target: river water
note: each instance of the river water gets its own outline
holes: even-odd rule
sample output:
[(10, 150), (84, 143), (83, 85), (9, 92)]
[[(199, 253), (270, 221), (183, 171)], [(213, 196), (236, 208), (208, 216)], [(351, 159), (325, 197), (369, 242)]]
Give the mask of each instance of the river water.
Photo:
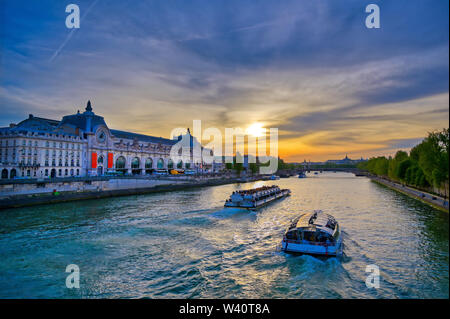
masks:
[[(273, 181), (235, 184), (163, 193), (74, 202), (1, 211), (0, 236), (0, 298), (449, 298), (449, 216), (409, 197), (352, 174), (327, 172), (302, 179), (294, 177)], [(276, 249), (290, 220), (302, 212), (319, 209), (335, 216), (343, 232), (345, 248), (342, 258), (321, 259), (309, 256), (293, 256)], [(234, 190), (272, 184), (291, 189), (293, 195), (254, 212), (236, 209), (223, 208), (224, 201)], [(66, 267), (74, 263), (80, 268), (80, 289), (66, 289)], [(380, 272), (380, 288), (367, 288), (366, 283), (366, 265), (378, 265)]]

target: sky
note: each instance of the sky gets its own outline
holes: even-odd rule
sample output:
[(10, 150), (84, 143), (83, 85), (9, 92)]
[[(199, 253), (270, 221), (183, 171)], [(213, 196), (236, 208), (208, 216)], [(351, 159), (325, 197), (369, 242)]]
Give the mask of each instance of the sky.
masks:
[[(223, 132), (225, 128), (262, 126), (279, 130), (279, 155), (288, 161), (339, 159), (346, 155), (355, 158), (394, 154), (397, 149), (408, 149), (421, 141), (429, 132), (449, 126), (449, 0), (222, 0), (150, 0), (146, 1), (116, 0), (0, 0), (0, 127), (21, 121), (31, 113), (37, 116), (55, 119), (84, 110), (87, 100), (91, 100), (94, 112), (104, 117), (110, 128), (166, 137), (177, 127), (192, 127), (193, 120), (202, 120), (202, 128), (217, 127)], [(65, 7), (71, 3), (78, 4), (82, 18), (80, 28), (69, 30), (65, 24), (66, 16)], [(367, 29), (365, 7), (371, 3), (379, 4), (381, 29)]]

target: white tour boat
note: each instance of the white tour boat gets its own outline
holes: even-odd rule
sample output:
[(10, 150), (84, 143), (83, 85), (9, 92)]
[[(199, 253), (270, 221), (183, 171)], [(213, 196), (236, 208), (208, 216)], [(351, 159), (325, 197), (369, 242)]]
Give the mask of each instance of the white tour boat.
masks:
[(290, 195), (290, 189), (281, 189), (275, 185), (271, 186), (265, 186), (254, 189), (245, 190), (237, 191), (233, 192), (229, 199), (225, 202), (224, 207), (232, 207), (252, 209), (258, 208), (273, 201)]
[(283, 238), (281, 247), (284, 252), (289, 252), (315, 255), (332, 256), (336, 256), (342, 254), (343, 245), (338, 223), (333, 216), (326, 214), (319, 210), (317, 210), (311, 213), (302, 214), (292, 222), (290, 226), (287, 230)]

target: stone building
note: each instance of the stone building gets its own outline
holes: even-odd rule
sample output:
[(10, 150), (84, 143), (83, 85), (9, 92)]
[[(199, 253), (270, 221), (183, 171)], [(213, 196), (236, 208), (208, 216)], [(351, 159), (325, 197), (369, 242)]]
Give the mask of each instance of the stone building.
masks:
[(17, 124), (12, 124), (8, 127), (0, 128), (0, 170), (2, 179), (23, 177), (34, 178), (82, 176), (95, 176), (111, 174), (128, 174), (141, 175), (150, 174), (156, 170), (168, 170), (173, 168), (192, 169), (206, 168), (201, 158), (190, 157), (181, 159), (174, 163), (170, 157), (170, 149), (181, 140), (182, 136), (177, 139), (169, 139), (110, 129), (105, 122), (104, 118), (94, 113), (89, 100), (85, 112), (64, 116), (60, 121), (37, 117), (30, 114), (28, 118)]

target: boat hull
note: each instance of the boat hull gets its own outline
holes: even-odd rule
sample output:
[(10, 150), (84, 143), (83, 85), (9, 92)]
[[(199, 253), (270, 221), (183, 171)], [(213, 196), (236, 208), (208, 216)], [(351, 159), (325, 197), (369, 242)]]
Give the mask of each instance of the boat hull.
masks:
[(342, 254), (342, 241), (338, 241), (335, 245), (327, 245), (320, 243), (314, 243), (308, 244), (295, 242), (291, 241), (287, 241), (283, 240), (281, 248), (284, 252), (302, 254), (316, 255), (325, 256), (337, 256)]
[(278, 199), (284, 198), (285, 197), (290, 196), (290, 191), (284, 190), (282, 192), (261, 200), (257, 201), (255, 202), (257, 203), (249, 202), (245, 202), (247, 201), (237, 203), (233, 202), (225, 202), (224, 207), (242, 208), (249, 209), (256, 209), (266, 205)]

